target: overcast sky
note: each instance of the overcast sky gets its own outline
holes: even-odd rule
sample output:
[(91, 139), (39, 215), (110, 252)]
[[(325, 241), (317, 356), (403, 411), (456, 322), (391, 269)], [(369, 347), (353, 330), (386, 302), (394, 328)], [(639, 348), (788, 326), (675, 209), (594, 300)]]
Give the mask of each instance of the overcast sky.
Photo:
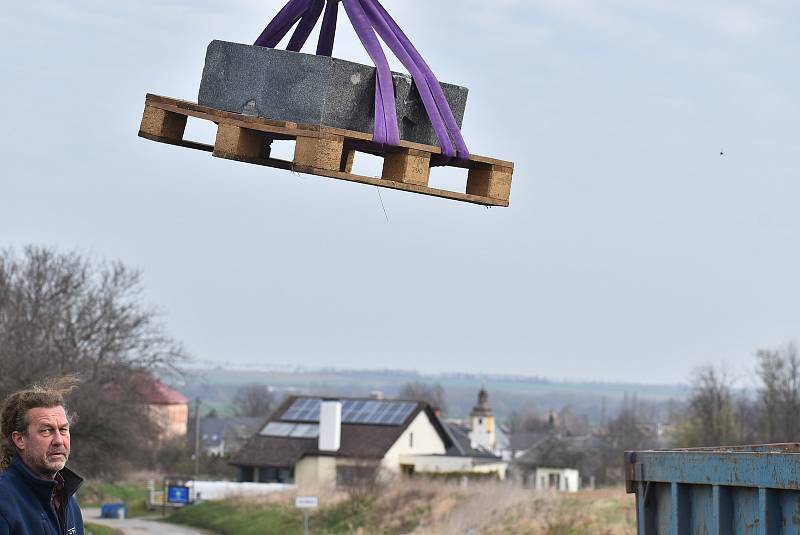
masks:
[[(319, 366), (532, 374), (555, 378), (672, 382), (686, 380), (694, 366), (725, 361), (744, 378), (754, 369), (753, 350), (800, 338), (800, 209), (800, 105), (800, 8), (796, 1), (514, 0), (383, 0), (441, 79), (470, 88), (463, 131), (472, 152), (516, 162), (510, 208), (490, 208), (382, 189), (388, 224), (376, 188), (222, 160), (204, 153), (146, 141), (136, 137), (146, 92), (196, 100), (206, 47), (212, 38), (251, 43), (284, 2), (245, 0), (40, 0), (7, 3), (0, 14), (0, 111), (0, 247), (43, 244), (123, 261), (144, 271), (148, 301), (163, 310), (165, 326), (197, 359)], [(334, 56), (369, 63), (342, 10)], [(456, 187), (467, 175), (436, 170), (431, 183)], [(190, 121), (186, 136), (211, 143), (214, 129)], [(376, 171), (376, 161), (366, 158), (356, 168)]]

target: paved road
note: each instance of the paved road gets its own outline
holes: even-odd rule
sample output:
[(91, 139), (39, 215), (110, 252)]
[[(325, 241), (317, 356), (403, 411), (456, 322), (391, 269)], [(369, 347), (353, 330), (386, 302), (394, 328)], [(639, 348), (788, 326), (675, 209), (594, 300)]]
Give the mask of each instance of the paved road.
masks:
[(188, 528), (166, 523), (159, 522), (155, 520), (138, 518), (121, 520), (115, 519), (105, 519), (99, 518), (100, 514), (99, 508), (84, 508), (82, 511), (84, 522), (87, 522), (115, 528), (119, 530), (125, 535), (203, 535), (206, 533), (192, 528)]

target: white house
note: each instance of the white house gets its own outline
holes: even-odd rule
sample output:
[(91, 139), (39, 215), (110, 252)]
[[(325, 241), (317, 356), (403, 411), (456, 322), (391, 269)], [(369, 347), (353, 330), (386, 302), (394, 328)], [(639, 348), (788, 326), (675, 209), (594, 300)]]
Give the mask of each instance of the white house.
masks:
[(239, 468), (241, 481), (293, 483), (301, 487), (352, 483), (381, 474), (412, 474), (449, 473), (485, 475), (505, 478), (507, 463), (487, 450), (471, 447), (470, 438), (460, 430), (449, 426), (439, 418), (427, 403), (421, 401), (360, 398), (345, 398), (325, 400), (318, 397), (297, 396), (288, 398), (261, 429), (233, 456), (231, 463)]
[(553, 490), (565, 492), (578, 492), (580, 483), (580, 477), (578, 469), (536, 467), (531, 475), (533, 486), (536, 490)]

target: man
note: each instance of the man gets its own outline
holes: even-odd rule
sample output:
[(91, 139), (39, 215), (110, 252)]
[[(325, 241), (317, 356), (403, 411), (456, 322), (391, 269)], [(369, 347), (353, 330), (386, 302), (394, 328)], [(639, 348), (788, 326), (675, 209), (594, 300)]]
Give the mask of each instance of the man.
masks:
[(78, 385), (74, 375), (10, 394), (4, 402), (0, 414), (0, 472), (0, 535), (84, 535), (81, 512), (74, 495), (84, 480), (65, 466), (70, 452), (70, 419), (65, 408), (64, 396)]

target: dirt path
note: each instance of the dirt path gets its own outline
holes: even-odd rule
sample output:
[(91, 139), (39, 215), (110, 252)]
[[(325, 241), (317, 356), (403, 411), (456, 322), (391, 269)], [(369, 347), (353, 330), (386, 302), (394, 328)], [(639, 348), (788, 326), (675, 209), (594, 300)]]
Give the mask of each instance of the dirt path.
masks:
[(206, 535), (207, 532), (200, 531), (193, 528), (189, 528), (166, 523), (158, 522), (157, 519), (138, 518), (128, 519), (108, 519), (100, 518), (100, 512), (99, 508), (84, 508), (82, 511), (84, 522), (111, 527), (119, 530), (125, 535)]

